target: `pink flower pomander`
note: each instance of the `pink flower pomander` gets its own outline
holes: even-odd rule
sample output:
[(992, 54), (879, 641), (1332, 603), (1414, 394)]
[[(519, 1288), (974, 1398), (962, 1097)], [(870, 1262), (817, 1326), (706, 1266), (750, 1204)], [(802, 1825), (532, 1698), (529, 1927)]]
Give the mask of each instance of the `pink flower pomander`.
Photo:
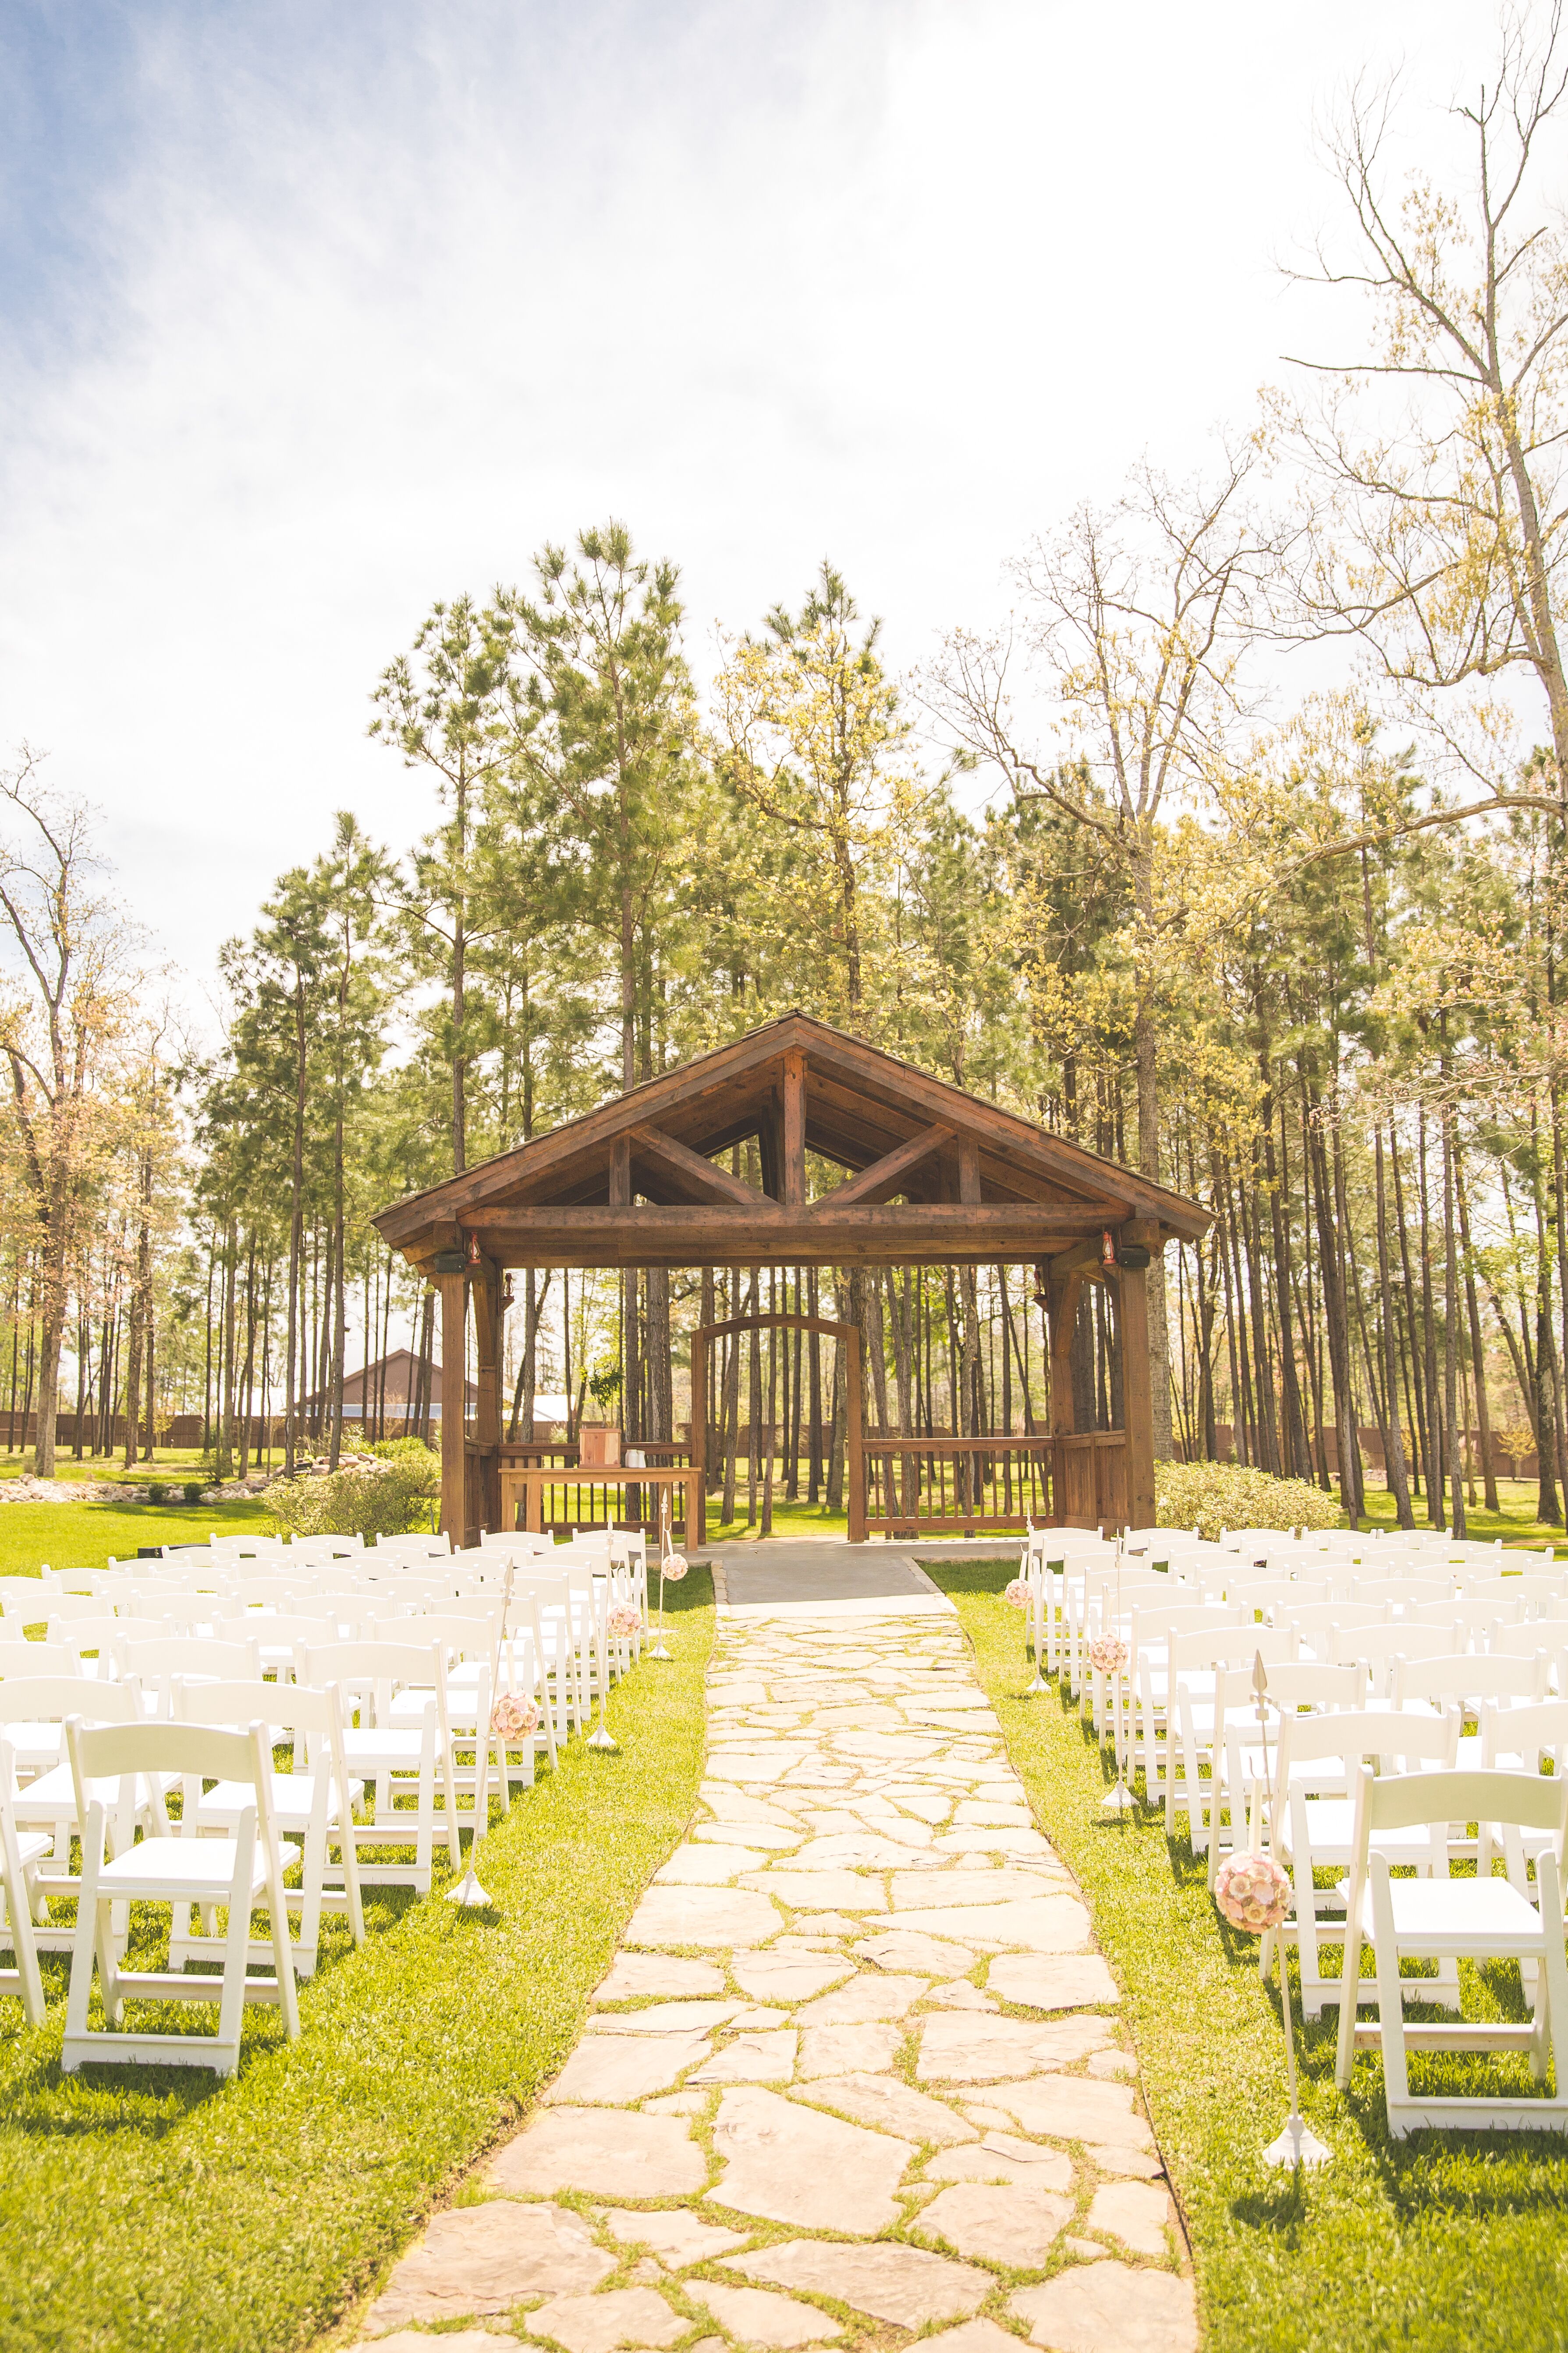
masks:
[(607, 1632), (612, 1639), (622, 1641), (629, 1640), (641, 1631), (642, 1621), (640, 1611), (632, 1604), (619, 1604), (609, 1611), (607, 1620)]
[(500, 1695), (495, 1702), (490, 1717), (490, 1731), (503, 1742), (511, 1743), (531, 1736), (539, 1726), (541, 1716), (539, 1706), (534, 1700), (510, 1692)]
[(1125, 1641), (1114, 1635), (1101, 1634), (1092, 1638), (1088, 1646), (1088, 1657), (1092, 1669), (1103, 1674), (1116, 1674), (1125, 1669), (1129, 1661), (1129, 1649)]
[(689, 1564), (684, 1555), (673, 1553), (661, 1563), (661, 1577), (672, 1582), (679, 1582), (685, 1578), (689, 1571)]
[(1219, 1867), (1213, 1893), (1221, 1914), (1234, 1927), (1258, 1936), (1282, 1924), (1289, 1913), (1292, 1893), (1291, 1881), (1283, 1867), (1271, 1857), (1258, 1852), (1229, 1856)]
[(1030, 1588), (1026, 1580), (1021, 1577), (1015, 1577), (1005, 1589), (1003, 1599), (1012, 1607), (1021, 1609), (1026, 1607), (1030, 1599)]

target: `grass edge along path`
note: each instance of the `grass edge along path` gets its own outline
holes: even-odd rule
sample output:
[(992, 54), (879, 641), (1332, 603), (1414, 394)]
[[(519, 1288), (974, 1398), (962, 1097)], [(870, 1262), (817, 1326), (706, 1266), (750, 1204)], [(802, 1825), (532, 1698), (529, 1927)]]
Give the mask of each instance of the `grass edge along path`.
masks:
[(1568, 2151), (1556, 2135), (1420, 2134), (1399, 2145), (1386, 2137), (1380, 2063), (1363, 2060), (1344, 2100), (1333, 2091), (1333, 2015), (1301, 2045), (1303, 2113), (1335, 2153), (1332, 2166), (1298, 2179), (1265, 2168), (1258, 2154), (1283, 2125), (1288, 2103), (1277, 1989), (1263, 1989), (1256, 1944), (1221, 1924), (1183, 1833), (1168, 1846), (1162, 1820), (1143, 1810), (1124, 1825), (1099, 1812), (1110, 1775), (1091, 1736), (1057, 1693), (1027, 1700), (1021, 1618), (998, 1598), (1016, 1563), (952, 1565), (926, 1558), (926, 1571), (955, 1602), (981, 1679), (1041, 1826), (1082, 1883), (1106, 1957), (1121, 1983), (1151, 2116), (1192, 2242), (1207, 2353), (1568, 2353)]
[(643, 1887), (681, 1837), (693, 1810), (705, 1750), (704, 1681), (715, 1628), (709, 1574), (697, 1570), (666, 1595), (674, 1663), (643, 1662), (609, 1701), (618, 1756), (590, 1755), (579, 1737), (481, 1843), (476, 1863), (495, 1911), (466, 1915), (436, 1893), (300, 1989), (301, 2041), (288, 2047), (265, 2011), (237, 2081), (219, 2086), (207, 2072), (98, 2066), (68, 2079), (58, 2069), (67, 1962), (48, 1962), (50, 2014), (37, 2036), (24, 2027), (16, 2001), (0, 2001), (0, 2346), (16, 2353), (157, 2353), (185, 2341), (212, 2353), (285, 2353), (330, 2329), (376, 2281), (466, 2165), (506, 2133), (565, 2058)]

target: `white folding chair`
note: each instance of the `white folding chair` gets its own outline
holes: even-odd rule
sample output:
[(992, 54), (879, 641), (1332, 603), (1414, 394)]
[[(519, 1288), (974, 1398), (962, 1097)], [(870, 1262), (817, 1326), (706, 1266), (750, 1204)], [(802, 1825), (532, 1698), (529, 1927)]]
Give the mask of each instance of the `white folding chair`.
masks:
[[(311, 1689), (341, 1686), (344, 1716), (342, 1745), (347, 1771), (373, 1788), (375, 1821), (353, 1823), (352, 1832), (361, 1858), (361, 1883), (410, 1886), (422, 1895), (430, 1893), (438, 1787), (449, 1862), (455, 1870), (460, 1862), (458, 1823), (451, 1770), (445, 1653), (439, 1641), (419, 1642), (416, 1621), (409, 1621), (409, 1634), (400, 1641), (363, 1640), (300, 1645), (295, 1679)], [(423, 1694), (417, 1722), (395, 1722), (392, 1707), (398, 1693), (409, 1686)], [(363, 1861), (365, 1849), (412, 1846), (416, 1856), (412, 1864)], [(399, 1808), (398, 1800), (413, 1797), (413, 1811)]]
[(1142, 1746), (1146, 1802), (1163, 1804), (1166, 1774), (1174, 1753), (1169, 1648), (1173, 1639), (1208, 1628), (1231, 1631), (1243, 1622), (1240, 1609), (1226, 1603), (1184, 1602), (1185, 1588), (1178, 1587), (1153, 1603), (1140, 1594), (1131, 1611), (1129, 1639), (1129, 1673), (1134, 1688), (1134, 1746)]
[[(1464, 1654), (1419, 1660), (1395, 1658), (1393, 1670), (1393, 1704), (1399, 1710), (1435, 1713), (1455, 1704), (1479, 1716), (1482, 1703), (1534, 1702), (1546, 1697), (1549, 1662), (1543, 1651), (1526, 1658), (1490, 1654)], [(1461, 1734), (1457, 1762), (1461, 1771), (1480, 1766), (1482, 1744), (1479, 1729), (1475, 1735)]]
[(1458, 1635), (1454, 1627), (1429, 1627), (1391, 1620), (1381, 1624), (1333, 1629), (1330, 1641), (1332, 1663), (1361, 1663), (1367, 1674), (1372, 1705), (1387, 1704), (1397, 1660), (1423, 1661), (1457, 1655)]
[(1166, 1761), (1166, 1834), (1174, 1836), (1174, 1813), (1186, 1810), (1193, 1852), (1207, 1852), (1215, 1772), (1224, 1750), (1226, 1717), (1215, 1704), (1220, 1677), (1228, 1666), (1250, 1668), (1259, 1656), (1268, 1671), (1294, 1660), (1298, 1642), (1293, 1629), (1254, 1626), (1205, 1629), (1173, 1638), (1169, 1647), (1169, 1670), (1173, 1694), (1180, 1771), (1173, 1757)]
[[(1374, 1946), (1377, 2025), (1359, 2025), (1357, 2002), (1342, 2001), (1336, 2069), (1338, 2087), (1348, 2088), (1355, 2047), (1381, 2045), (1388, 2129), (1396, 2140), (1417, 2129), (1568, 2130), (1568, 1977), (1561, 1881), (1568, 1813), (1568, 1779), (1521, 1773), (1477, 1770), (1375, 1777), (1363, 1766), (1356, 1791), (1355, 1852), (1349, 1899), (1344, 1966), (1348, 1981), (1358, 1982), (1363, 1945)], [(1406, 2022), (1401, 1961), (1405, 1957), (1517, 1960), (1526, 1982), (1533, 1976), (1533, 2018), (1528, 2022)], [(1447, 1868), (1428, 1878), (1393, 1879), (1382, 1841), (1394, 1832), (1426, 1830), (1436, 1852), (1451, 1821), (1486, 1820), (1500, 1827), (1505, 1841), (1523, 1831), (1548, 1834), (1536, 1854), (1536, 1905), (1507, 1877), (1452, 1877)], [(1538, 2081), (1553, 2063), (1556, 2089), (1552, 2098), (1427, 2096), (1409, 2090), (1410, 2050), (1523, 2051)]]
[[(48, 1930), (47, 1895), (77, 1895), (80, 1883), (71, 1870), (71, 1842), (85, 1828), (79, 1787), (68, 1758), (50, 1762), (47, 1748), (63, 1749), (65, 1722), (74, 1715), (95, 1725), (127, 1725), (143, 1721), (136, 1683), (92, 1683), (66, 1677), (29, 1679), (0, 1686), (0, 1726), (13, 1750), (42, 1760), (38, 1769), (15, 1792), (14, 1811), (21, 1831), (45, 1838), (45, 1858), (35, 1873), (46, 1904), (34, 1914), (44, 1943), (53, 1949), (68, 1948), (73, 1932)], [(110, 1851), (117, 1853), (132, 1843), (139, 1829), (163, 1835), (169, 1828), (164, 1799), (171, 1778), (153, 1775), (106, 1783), (93, 1792), (105, 1801)]]
[[(1276, 1801), (1268, 1812), (1270, 1851), (1290, 1873), (1293, 1888), (1293, 1917), (1284, 1933), (1297, 1937), (1304, 2015), (1320, 2015), (1342, 1997), (1344, 1979), (1322, 1975), (1322, 1947), (1342, 1947), (1345, 1878), (1354, 1860), (1354, 1778), (1363, 1761), (1374, 1759), (1380, 1770), (1452, 1769), (1460, 1726), (1457, 1710), (1441, 1718), (1411, 1716), (1384, 1707), (1287, 1715), (1280, 1726), (1275, 1777)], [(1428, 1873), (1433, 1865), (1429, 1840), (1391, 1833), (1382, 1847), (1393, 1863)], [(1410, 1999), (1458, 2003), (1458, 1977), (1451, 1968), (1437, 1979), (1413, 1980)], [(1272, 1941), (1266, 1937), (1260, 1962), (1267, 1978)], [(1318, 1884), (1318, 1874), (1339, 1876), (1327, 1886)]]
[[(364, 1785), (350, 1777), (345, 1763), (341, 1694), (335, 1685), (318, 1691), (268, 1681), (193, 1683), (180, 1681), (174, 1694), (175, 1721), (239, 1728), (266, 1717), (268, 1737), (275, 1749), (287, 1735), (293, 1749), (289, 1772), (271, 1771), (272, 1816), (281, 1837), (299, 1840), (302, 1873), (299, 1891), (285, 1887), (285, 1903), (300, 1913), (299, 1935), (290, 1948), (297, 1976), (309, 1978), (318, 1967), (322, 1909), (345, 1913), (355, 1946), (364, 1943), (364, 1931), (353, 1814)], [(248, 1796), (244, 1783), (222, 1781), (200, 1795), (183, 1819), (182, 1829), (237, 1835)], [(187, 1929), (171, 1937), (170, 1966), (180, 1966), (192, 1957), (216, 1957), (223, 1941), (208, 1928), (199, 1936)], [(251, 1940), (250, 1962), (265, 1961), (270, 1947)], [(332, 1847), (339, 1852), (336, 1877), (330, 1877)]]
[[(298, 1852), (279, 1843), (270, 1805), (271, 1754), (265, 1725), (258, 1721), (243, 1733), (163, 1722), (92, 1729), (74, 1716), (67, 1724), (68, 1746), (85, 1810), (82, 1874), (60, 2064), (68, 2074), (88, 2062), (110, 2061), (212, 2067), (221, 2077), (237, 2070), (243, 2006), (246, 2000), (278, 2004), (289, 2040), (299, 2038), (299, 2016), (282, 1874)], [(103, 1779), (177, 1773), (193, 1805), (205, 1779), (243, 1786), (247, 1791), (234, 1838), (157, 1834), (110, 1856), (107, 1841), (108, 1810), (101, 1796), (86, 1794)], [(128, 1972), (120, 1966), (119, 1940), (110, 1915), (117, 1904), (227, 1906), (222, 1978), (174, 1970)], [(126, 2000), (214, 2001), (219, 2011), (216, 2034), (174, 2034), (125, 2031), (122, 2022)], [(249, 1915), (259, 1905), (269, 1913), (273, 1974), (247, 1978)], [(106, 2027), (89, 2031), (88, 2009), (96, 1959)]]
[[(1568, 1698), (1561, 1697), (1532, 1701), (1483, 1702), (1480, 1708), (1480, 1761), (1483, 1768), (1562, 1775), (1568, 1773)], [(1522, 1831), (1511, 1847), (1502, 1841), (1495, 1824), (1478, 1822), (1477, 1871), (1481, 1877), (1490, 1873), (1494, 1852), (1502, 1852), (1510, 1878), (1521, 1893), (1533, 1897), (1533, 1883), (1529, 1880), (1527, 1866), (1535, 1860), (1545, 1834)]]
[(4, 1918), (0, 1922), (0, 1947), (8, 1947), (13, 1957), (13, 1968), (0, 1970), (0, 1992), (19, 1995), (27, 2025), (36, 2028), (45, 2023), (45, 2000), (33, 1915), (40, 1900), (36, 1874), (50, 1846), (47, 1837), (20, 1830), (14, 1813), (15, 1769), (10, 1744), (0, 1736), (0, 1894), (4, 1900)]
[(1298, 1658), (1267, 1668), (1266, 1721), (1258, 1723), (1253, 1666), (1237, 1665), (1223, 1669), (1215, 1680), (1215, 1718), (1226, 1726), (1223, 1745), (1215, 1742), (1210, 1788), (1209, 1883), (1213, 1887), (1224, 1854), (1246, 1849), (1254, 1813), (1261, 1825), (1267, 1812), (1267, 1790), (1275, 1767), (1277, 1744), (1283, 1721), (1307, 1711), (1339, 1711), (1356, 1708), (1364, 1701), (1365, 1681), (1359, 1667), (1335, 1667)]
[[(489, 1725), (498, 1677), (503, 1604), (500, 1602), (458, 1605), (408, 1618), (366, 1620), (366, 1640), (441, 1644), (446, 1663), (446, 1719), (448, 1746), (446, 1767), (454, 1800), (465, 1793), (472, 1799), (475, 1839), (488, 1828), (489, 1759), (494, 1755), (506, 1804), (506, 1759)], [(419, 1722), (434, 1689), (407, 1684), (393, 1695), (389, 1722), (406, 1725)]]
[(144, 1714), (170, 1719), (173, 1714), (173, 1689), (175, 1679), (232, 1682), (257, 1678), (259, 1672), (255, 1641), (225, 1641), (209, 1636), (163, 1637), (152, 1640), (121, 1641), (116, 1660), (121, 1680), (135, 1677), (142, 1688)]

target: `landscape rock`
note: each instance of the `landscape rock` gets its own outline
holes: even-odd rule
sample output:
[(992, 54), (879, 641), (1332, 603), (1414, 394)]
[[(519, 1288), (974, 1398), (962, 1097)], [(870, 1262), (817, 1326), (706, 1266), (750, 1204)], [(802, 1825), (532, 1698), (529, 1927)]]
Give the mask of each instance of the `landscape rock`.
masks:
[(1036, 1958), (1019, 1955), (1001, 1955), (992, 1961), (986, 1978), (987, 1990), (1007, 2002), (1047, 2010), (1120, 2004), (1121, 1994), (1107, 1963), (1097, 1954), (1077, 1953), (1059, 1957)]
[(1168, 2255), (1167, 2227), (1172, 2219), (1171, 2200), (1163, 2187), (1135, 2181), (1121, 2181), (1103, 2184), (1096, 2189), (1086, 2219), (1087, 2228), (1117, 2237), (1134, 2253), (1153, 2256)]
[(948, 2188), (922, 2211), (915, 2226), (920, 2235), (940, 2238), (964, 2255), (1015, 2269), (1038, 2269), (1044, 2266), (1054, 2241), (1073, 2213), (1072, 2200), (1040, 2188), (970, 2182)]
[(855, 2073), (807, 2084), (797, 2095), (867, 2126), (885, 2130), (910, 2141), (944, 2147), (974, 2140), (975, 2129), (942, 2103), (916, 2091), (889, 2073)]
[(532, 2334), (555, 2339), (574, 2353), (613, 2353), (613, 2348), (623, 2346), (666, 2348), (691, 2326), (650, 2287), (613, 2290), (595, 2295), (562, 2295), (529, 2313), (527, 2326)]
[(723, 1973), (711, 1963), (650, 1953), (620, 1953), (593, 1998), (597, 2004), (661, 1996), (673, 1999), (720, 1996), (724, 1992)]
[(600, 2218), (612, 2233), (622, 2244), (646, 2244), (672, 2268), (679, 2269), (699, 2262), (710, 2260), (742, 2243), (746, 2234), (708, 2224), (685, 2209), (644, 2211), (610, 2208)]
[(750, 2083), (788, 2083), (795, 2073), (797, 2036), (794, 2029), (738, 2033), (695, 2071), (689, 2081), (697, 2085)]
[(909, 2141), (840, 2121), (763, 2089), (747, 2087), (724, 2092), (713, 2134), (714, 2147), (725, 2168), (710, 2194), (713, 2202), (786, 2223), (872, 2235), (892, 2224), (901, 2211), (893, 2194), (913, 2154)]
[(1197, 2353), (1199, 2342), (1193, 2283), (1170, 2273), (1129, 2267), (1111, 2260), (1068, 2268), (1042, 2285), (1023, 2290), (1010, 2299), (1009, 2311), (1027, 2324), (1032, 2343), (1061, 2353)]
[(410, 2321), (425, 2322), (508, 2312), (524, 2296), (594, 2287), (615, 2268), (614, 2260), (597, 2246), (579, 2217), (549, 2204), (521, 2204), (504, 2198), (480, 2204), (444, 2211), (432, 2217), (423, 2235), (398, 2262), (369, 2316), (370, 2326), (388, 2328)]
[(558, 2107), (536, 2111), (522, 2131), (500, 2150), (489, 2168), (490, 2184), (503, 2196), (548, 2194), (569, 2188), (595, 2197), (650, 2199), (698, 2194), (702, 2189), (708, 2171), (705, 2152), (691, 2137), (689, 2122), (679, 2116)]
[(861, 2246), (802, 2240), (723, 2259), (724, 2267), (773, 2284), (835, 2298), (901, 2327), (915, 2329), (930, 2319), (962, 2317), (973, 2311), (993, 2284), (986, 2274), (974, 2267), (894, 2242)]
[(645, 1893), (626, 1930), (626, 1943), (636, 1946), (673, 1946), (728, 1949), (767, 1942), (784, 1925), (781, 1915), (764, 1895), (736, 1888), (679, 1888), (652, 1886)]
[(571, 2053), (559, 2074), (541, 2096), (542, 2105), (569, 2104), (629, 2103), (673, 2087), (681, 2073), (710, 2056), (710, 2043), (701, 2035), (661, 2034), (586, 2035)]
[(766, 2290), (737, 2287), (703, 2280), (689, 2283), (690, 2298), (706, 2307), (738, 2343), (773, 2348), (792, 2348), (837, 2339), (844, 2334), (842, 2326), (829, 2315), (793, 2298)]
[(917, 2073), (921, 2082), (981, 2083), (1018, 2074), (1023, 2070), (1068, 2067), (1112, 2041), (1110, 2024), (1092, 2012), (1046, 2021), (960, 2013), (929, 2016), (922, 2021)]

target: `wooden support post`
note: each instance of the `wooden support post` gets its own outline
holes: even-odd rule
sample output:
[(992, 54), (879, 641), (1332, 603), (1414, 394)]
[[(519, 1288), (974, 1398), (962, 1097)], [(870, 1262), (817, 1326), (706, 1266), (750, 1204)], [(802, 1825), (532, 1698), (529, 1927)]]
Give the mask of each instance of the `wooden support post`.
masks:
[(474, 1474), (469, 1481), (466, 1515), (473, 1529), (464, 1542), (477, 1541), (480, 1530), (500, 1525), (500, 1447), (502, 1420), (502, 1395), (500, 1273), (489, 1260), (482, 1260), (473, 1282), (478, 1399), (474, 1436), (478, 1446), (488, 1451), (474, 1458)]
[(1048, 1295), (1051, 1350), (1051, 1427), (1053, 1435), (1071, 1434), (1077, 1430), (1071, 1368), (1071, 1347), (1083, 1275), (1076, 1271), (1064, 1277), (1050, 1279)]
[(440, 1307), (440, 1353), (442, 1399), (441, 1440), (441, 1527), (458, 1546), (466, 1542), (466, 1278), (461, 1272), (437, 1276)]
[(706, 1505), (707, 1381), (710, 1340), (708, 1333), (700, 1327), (693, 1335), (690, 1346), (690, 1473), (686, 1538), (689, 1552), (693, 1546), (706, 1545)]
[(1155, 1514), (1153, 1420), (1145, 1274), (1142, 1270), (1121, 1269), (1116, 1285), (1120, 1299), (1123, 1403), (1127, 1446), (1127, 1495), (1128, 1525), (1138, 1528), (1154, 1525)]
[(866, 1484), (861, 1385), (860, 1335), (858, 1328), (851, 1324), (841, 1333), (846, 1345), (846, 1421), (848, 1542), (854, 1544), (867, 1541)]
[[(1062, 1277), (1047, 1276), (1047, 1291), (1051, 1356), (1050, 1405), (1053, 1442), (1076, 1431), (1076, 1418), (1071, 1360), (1072, 1340), (1083, 1276), (1076, 1270)], [(1057, 1525), (1066, 1525), (1068, 1510), (1068, 1471), (1065, 1447), (1052, 1442), (1052, 1518)]]
[(785, 1207), (803, 1208), (805, 1202), (805, 1059), (802, 1051), (793, 1050), (785, 1054), (783, 1082), (783, 1134), (780, 1197)]
[(960, 1138), (958, 1154), (959, 1176), (959, 1199), (963, 1204), (979, 1205), (981, 1198), (978, 1147), (973, 1139)]
[(631, 1138), (629, 1133), (622, 1133), (612, 1139), (609, 1171), (609, 1203), (612, 1208), (627, 1208), (631, 1206)]

